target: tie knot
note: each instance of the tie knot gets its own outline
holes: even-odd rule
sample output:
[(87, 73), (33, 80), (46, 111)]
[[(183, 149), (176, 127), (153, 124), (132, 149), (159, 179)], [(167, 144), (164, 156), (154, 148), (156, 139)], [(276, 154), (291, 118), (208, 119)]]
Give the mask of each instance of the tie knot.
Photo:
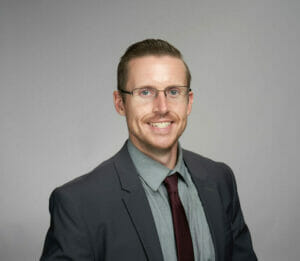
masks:
[(168, 194), (176, 192), (178, 192), (178, 185), (177, 187), (178, 181), (178, 174), (176, 173), (174, 174), (169, 176), (165, 178), (164, 183), (168, 192)]

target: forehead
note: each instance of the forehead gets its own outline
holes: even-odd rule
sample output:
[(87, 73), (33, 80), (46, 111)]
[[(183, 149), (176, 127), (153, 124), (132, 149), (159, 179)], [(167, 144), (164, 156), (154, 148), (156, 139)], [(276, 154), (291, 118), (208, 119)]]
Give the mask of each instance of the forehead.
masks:
[(154, 56), (150, 55), (132, 59), (128, 65), (128, 79), (127, 84), (128, 86), (139, 87), (147, 85), (157, 87), (166, 87), (166, 85), (186, 85), (186, 69), (184, 64), (182, 60), (178, 58), (166, 55), (162, 56)]

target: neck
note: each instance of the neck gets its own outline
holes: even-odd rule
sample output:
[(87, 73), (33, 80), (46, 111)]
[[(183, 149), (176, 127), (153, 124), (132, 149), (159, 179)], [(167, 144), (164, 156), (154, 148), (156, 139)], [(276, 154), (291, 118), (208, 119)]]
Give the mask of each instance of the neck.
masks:
[(177, 142), (170, 148), (164, 149), (156, 148), (149, 146), (143, 146), (140, 144), (130, 139), (133, 144), (137, 148), (142, 152), (149, 157), (165, 166), (170, 169), (174, 169), (175, 166), (177, 161), (178, 142)]

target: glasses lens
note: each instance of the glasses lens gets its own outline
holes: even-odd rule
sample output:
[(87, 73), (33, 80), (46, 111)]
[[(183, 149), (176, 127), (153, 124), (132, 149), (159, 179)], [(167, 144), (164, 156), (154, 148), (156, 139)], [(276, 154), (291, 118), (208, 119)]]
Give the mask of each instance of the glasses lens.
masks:
[(154, 88), (148, 87), (144, 87), (142, 88), (138, 88), (134, 90), (134, 95), (138, 96), (142, 98), (145, 98), (146, 99), (155, 97), (156, 91)]
[(167, 96), (170, 98), (177, 98), (181, 95), (183, 95), (183, 91), (185, 91), (181, 88), (183, 87), (170, 87), (166, 89)]

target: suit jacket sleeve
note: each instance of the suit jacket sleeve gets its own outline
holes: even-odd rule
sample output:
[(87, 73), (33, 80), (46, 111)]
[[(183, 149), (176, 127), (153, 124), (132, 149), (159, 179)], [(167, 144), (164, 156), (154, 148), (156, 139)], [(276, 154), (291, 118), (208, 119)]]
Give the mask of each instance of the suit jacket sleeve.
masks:
[(232, 189), (232, 207), (230, 215), (231, 217), (231, 228), (233, 240), (232, 261), (257, 261), (257, 258), (254, 252), (251, 239), (250, 233), (244, 219), (240, 205), (236, 182), (232, 171), (226, 164), (225, 167), (230, 175), (231, 179)]
[(89, 241), (88, 232), (78, 210), (78, 205), (73, 202), (71, 197), (59, 189), (56, 189), (52, 194), (50, 198), (49, 210), (51, 217), (50, 227), (47, 234), (42, 255), (40, 259), (42, 261), (69, 260), (73, 260), (90, 261), (94, 259), (91, 249), (91, 245)]

